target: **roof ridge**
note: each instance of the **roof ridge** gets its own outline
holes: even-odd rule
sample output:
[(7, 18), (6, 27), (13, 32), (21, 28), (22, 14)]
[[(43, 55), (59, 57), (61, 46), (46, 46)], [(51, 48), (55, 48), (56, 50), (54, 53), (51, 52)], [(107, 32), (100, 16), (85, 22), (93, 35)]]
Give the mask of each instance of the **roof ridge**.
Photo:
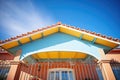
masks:
[(32, 30), (31, 32), (27, 32), (20, 35), (15, 36), (4, 40), (0, 40), (0, 44), (11, 41), (12, 40), (14, 40), (22, 37), (27, 36), (34, 33), (45, 30), (52, 27), (56, 27), (56, 26), (60, 25), (74, 29), (84, 32), (97, 36), (110, 40), (118, 42), (120, 42), (120, 40), (118, 38), (114, 38), (110, 36), (106, 36), (99, 33), (94, 32), (87, 30), (78, 28), (78, 27), (71, 26), (66, 24), (62, 24), (61, 22), (57, 22), (57, 23), (50, 26), (48, 26), (36, 29), (37, 30)]

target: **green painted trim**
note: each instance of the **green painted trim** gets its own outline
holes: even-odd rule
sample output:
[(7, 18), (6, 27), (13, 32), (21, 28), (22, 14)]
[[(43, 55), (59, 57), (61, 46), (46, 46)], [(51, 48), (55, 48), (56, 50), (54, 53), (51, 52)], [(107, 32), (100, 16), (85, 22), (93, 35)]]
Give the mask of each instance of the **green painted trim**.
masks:
[(41, 33), (42, 39), (44, 36), (43, 32), (42, 31)]
[(17, 41), (19, 45), (22, 45), (22, 42), (21, 44), (20, 40)]
[(84, 34), (81, 34), (80, 36), (80, 40), (81, 40)]
[(29, 37), (30, 41), (33, 41), (31, 37)]
[(97, 38), (95, 36), (94, 39), (92, 41), (93, 45), (94, 44)]
[(75, 61), (83, 61), (85, 60), (81, 58), (77, 59), (74, 59), (70, 58), (72, 59), (68, 58), (64, 58), (60, 59), (58, 58), (56, 59), (38, 59), (38, 62), (64, 62), (68, 61), (66, 62)]
[(60, 27), (58, 27), (58, 32), (60, 32)]

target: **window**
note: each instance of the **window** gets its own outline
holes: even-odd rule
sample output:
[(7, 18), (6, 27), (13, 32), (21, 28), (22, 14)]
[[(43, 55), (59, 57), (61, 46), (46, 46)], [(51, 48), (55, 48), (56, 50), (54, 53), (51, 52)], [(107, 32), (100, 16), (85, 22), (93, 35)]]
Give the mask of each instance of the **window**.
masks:
[(10, 66), (7, 64), (3, 64), (1, 65), (0, 66), (0, 80), (6, 80), (9, 70)]
[(116, 79), (116, 80), (120, 80), (120, 63), (111, 63), (111, 66)]
[(75, 80), (74, 74), (72, 69), (64, 68), (57, 68), (53, 69), (49, 69), (48, 76), (48, 80)]

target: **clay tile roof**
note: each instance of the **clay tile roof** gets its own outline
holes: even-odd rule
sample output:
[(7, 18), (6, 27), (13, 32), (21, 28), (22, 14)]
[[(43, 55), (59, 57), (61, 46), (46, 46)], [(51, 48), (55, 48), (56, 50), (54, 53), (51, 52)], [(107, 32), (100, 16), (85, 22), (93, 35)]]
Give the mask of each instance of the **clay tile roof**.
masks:
[(62, 23), (61, 22), (57, 22), (57, 25), (61, 25)]
[(3, 43), (13, 40), (20, 38), (24, 36), (25, 36), (35, 33), (39, 31), (43, 31), (44, 30), (52, 27), (56, 27), (57, 25), (61, 25), (67, 27), (81, 31), (91, 34), (97, 36), (108, 39), (108, 40), (117, 41), (115, 42), (120, 42), (120, 40), (116, 38), (109, 37), (104, 35), (102, 35), (99, 33), (93, 32), (83, 29), (82, 29), (72, 26), (64, 24), (60, 23), (62, 22), (57, 22), (57, 23), (50, 26), (48, 26), (34, 30), (30, 32), (24, 33), (20, 35), (18, 35), (14, 37), (12, 37), (8, 39), (1, 41), (3, 40), (0, 40), (0, 44)]
[(77, 28), (73, 26), (65, 25), (67, 24), (61, 24), (64, 26), (78, 30), (88, 33), (90, 33), (90, 34), (98, 36), (104, 38), (118, 42), (120, 42), (120, 40), (119, 39), (106, 36), (99, 33), (93, 32), (83, 29)]
[(0, 40), (0, 45), (2, 42), (2, 40)]
[(112, 37), (110, 36), (108, 37), (107, 38), (107, 39), (112, 40)]
[(28, 35), (32, 33), (31, 32), (27, 32)]
[(51, 28), (51, 26), (47, 26), (47, 28)]
[(76, 28), (76, 30), (80, 30), (80, 28)]

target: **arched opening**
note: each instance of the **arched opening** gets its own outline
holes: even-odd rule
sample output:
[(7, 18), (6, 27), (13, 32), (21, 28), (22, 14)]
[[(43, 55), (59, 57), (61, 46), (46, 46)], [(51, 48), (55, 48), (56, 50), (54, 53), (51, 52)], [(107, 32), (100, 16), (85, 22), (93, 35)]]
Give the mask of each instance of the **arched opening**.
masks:
[(69, 51), (50, 51), (46, 52), (41, 52), (33, 53), (33, 54), (28, 56), (23, 59), (23, 61), (24, 61), (31, 64), (31, 63), (35, 64), (33, 63), (40, 62), (61, 62), (65, 61), (69, 62), (78, 61), (88, 62), (93, 61), (98, 61), (99, 59), (93, 55), (81, 52)]
[(91, 55), (80, 52), (68, 51), (52, 51), (48, 52), (45, 52), (35, 53), (31, 55), (30, 55), (23, 59), (27, 64), (28, 62), (28, 67), (23, 69), (23, 72), (25, 72), (25, 74), (29, 74), (31, 78), (31, 75), (33, 79), (38, 79), (38, 78), (42, 80), (97, 80), (101, 79), (101, 80), (103, 79), (102, 74), (98, 65), (97, 62), (98, 59), (93, 56), (91, 56)]

